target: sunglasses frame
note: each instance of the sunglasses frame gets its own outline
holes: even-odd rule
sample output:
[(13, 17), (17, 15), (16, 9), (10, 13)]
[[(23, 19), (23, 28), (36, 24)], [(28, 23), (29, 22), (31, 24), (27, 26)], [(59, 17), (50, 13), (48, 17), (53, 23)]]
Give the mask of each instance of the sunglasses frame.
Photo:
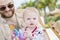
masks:
[(14, 7), (14, 4), (8, 4), (7, 6), (3, 5), (0, 7), (0, 11), (3, 11), (7, 8), (5, 7), (12, 8)]

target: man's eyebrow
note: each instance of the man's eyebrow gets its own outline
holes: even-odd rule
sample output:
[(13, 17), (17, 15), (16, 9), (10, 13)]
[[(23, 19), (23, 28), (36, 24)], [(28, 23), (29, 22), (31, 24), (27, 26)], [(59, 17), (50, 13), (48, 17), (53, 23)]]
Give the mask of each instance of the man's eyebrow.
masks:
[(0, 7), (1, 7), (6, 5), (1, 5)]
[(13, 3), (11, 2), (9, 3), (7, 4), (9, 4)]

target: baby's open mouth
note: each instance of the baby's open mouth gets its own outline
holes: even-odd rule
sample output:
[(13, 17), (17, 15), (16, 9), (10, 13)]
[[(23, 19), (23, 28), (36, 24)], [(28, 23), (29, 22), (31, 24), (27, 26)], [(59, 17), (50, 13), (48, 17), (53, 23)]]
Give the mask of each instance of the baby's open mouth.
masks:
[(30, 25), (34, 25), (32, 22)]

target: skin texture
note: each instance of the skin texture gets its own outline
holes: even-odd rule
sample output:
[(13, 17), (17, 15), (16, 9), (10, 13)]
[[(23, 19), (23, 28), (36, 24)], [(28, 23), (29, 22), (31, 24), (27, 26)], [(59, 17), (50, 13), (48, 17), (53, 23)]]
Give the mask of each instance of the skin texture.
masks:
[(11, 18), (13, 16), (14, 12), (14, 7), (10, 8), (8, 8), (9, 3), (10, 4), (13, 4), (13, 1), (11, 0), (0, 0), (0, 7), (4, 5), (5, 7), (6, 5), (6, 9), (3, 11), (0, 10), (0, 13), (3, 18)]
[[(24, 16), (24, 21), (27, 26), (32, 27), (36, 26), (38, 21), (38, 16), (35, 14), (37, 13), (31, 12), (27, 13), (25, 13)], [(31, 16), (31, 14), (32, 14), (32, 15)]]

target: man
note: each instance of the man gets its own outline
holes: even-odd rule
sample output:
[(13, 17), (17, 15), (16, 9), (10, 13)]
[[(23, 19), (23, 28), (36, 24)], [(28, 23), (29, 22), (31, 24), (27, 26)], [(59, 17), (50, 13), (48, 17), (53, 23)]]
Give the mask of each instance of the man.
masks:
[[(1, 39), (0, 40), (13, 40), (11, 39), (10, 30), (9, 28), (11, 25), (14, 25), (14, 26), (18, 30), (20, 28), (20, 25), (21, 23), (20, 23), (21, 21), (20, 21), (21, 19), (18, 18), (22, 18), (18, 16), (19, 14), (18, 15), (15, 13), (14, 4), (13, 0), (0, 0), (0, 24), (1, 25), (0, 28), (2, 28), (2, 29), (0, 29), (0, 31), (1, 32), (0, 35), (2, 35), (2, 36), (0, 36)], [(19, 19), (19, 20), (18, 19)], [(7, 25), (7, 26), (6, 25)], [(9, 31), (9, 32), (8, 32)], [(8, 33), (9, 33), (9, 34)], [(4, 35), (3, 35), (4, 34)], [(7, 34), (8, 34), (8, 35)]]

